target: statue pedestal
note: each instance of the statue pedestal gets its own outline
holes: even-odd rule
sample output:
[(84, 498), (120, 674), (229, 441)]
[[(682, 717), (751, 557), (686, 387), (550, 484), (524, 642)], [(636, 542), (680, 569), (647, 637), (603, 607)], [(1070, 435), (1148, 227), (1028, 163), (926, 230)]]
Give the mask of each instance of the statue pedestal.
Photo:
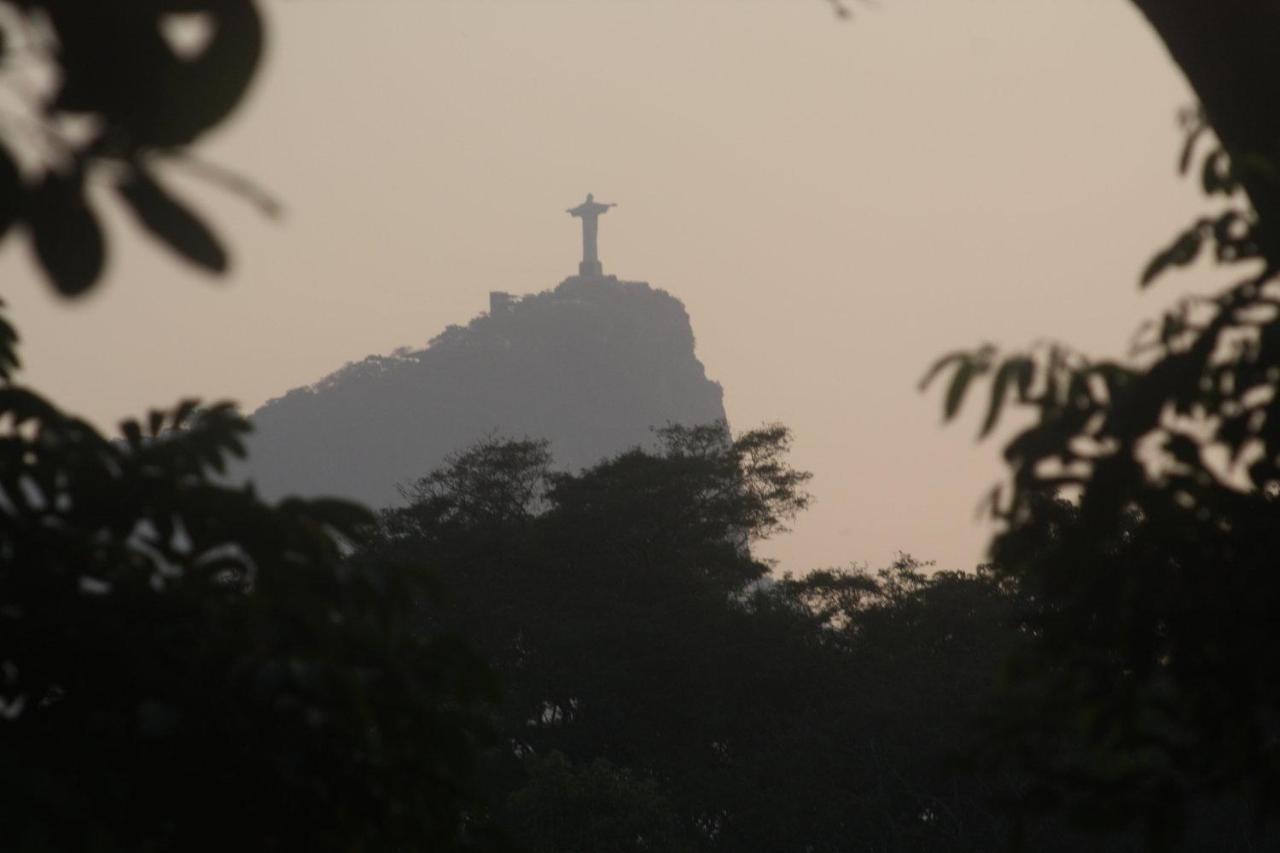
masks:
[(598, 261), (582, 261), (579, 265), (579, 275), (582, 277), (603, 277), (602, 263)]

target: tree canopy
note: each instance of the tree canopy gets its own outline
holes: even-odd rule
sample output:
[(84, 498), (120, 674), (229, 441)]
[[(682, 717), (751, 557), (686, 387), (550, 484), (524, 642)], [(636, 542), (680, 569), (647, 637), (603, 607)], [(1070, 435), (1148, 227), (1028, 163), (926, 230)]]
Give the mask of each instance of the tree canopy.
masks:
[(228, 848), (343, 850), (425, 844), (451, 850), (477, 847), (485, 841), (484, 808), (474, 776), (476, 751), (489, 737), (486, 706), (495, 693), (488, 670), (453, 639), (421, 630), (417, 611), (430, 594), (427, 577), (388, 567), (352, 571), (343, 554), (364, 539), (373, 518), (359, 506), (329, 500), (262, 503), (251, 489), (226, 487), (219, 477), (248, 427), (227, 405), (202, 407), (193, 401), (122, 424), (122, 437), (111, 441), (19, 384), (0, 383), (0, 725), (0, 753), (6, 765), (0, 815), (9, 844), (24, 850), (224, 850)]
[[(7, 765), (0, 815), (8, 845), (21, 850), (141, 850), (482, 848), (493, 842), (475, 774), (477, 749), (491, 736), (487, 709), (496, 692), (488, 669), (454, 639), (425, 631), (417, 619), (433, 590), (428, 576), (391, 567), (354, 572), (345, 557), (367, 534), (374, 517), (358, 505), (330, 500), (262, 502), (252, 489), (226, 485), (227, 461), (242, 454), (247, 422), (229, 405), (190, 401), (125, 422), (114, 440), (15, 381), (18, 332), (0, 317), (0, 754)], [(230, 254), (201, 217), (162, 186), (162, 164), (180, 164), (271, 207), (245, 180), (197, 161), (189, 148), (236, 109), (256, 75), (265, 45), (261, 16), (253, 0), (140, 0), (108, 4), (64, 0), (11, 0), (0, 5), (0, 60), (25, 109), (0, 129), (0, 236), (23, 230), (48, 281), (65, 297), (80, 296), (100, 281), (109, 254), (101, 218), (87, 191), (90, 181), (107, 183), (140, 230), (205, 272), (224, 273)], [(31, 68), (50, 73), (14, 82)]]
[(1280, 599), (1273, 563), (1280, 468), (1280, 419), (1275, 396), (1280, 374), (1280, 250), (1276, 184), (1280, 114), (1267, 94), (1277, 84), (1268, 59), (1280, 19), (1270, 3), (1137, 2), (1203, 101), (1183, 116), (1186, 139), (1178, 167), (1196, 174), (1205, 193), (1221, 203), (1156, 254), (1139, 277), (1143, 287), (1210, 250), (1217, 263), (1238, 272), (1236, 283), (1210, 296), (1187, 298), (1139, 331), (1128, 360), (1097, 360), (1056, 342), (1002, 355), (992, 346), (944, 357), (925, 379), (950, 372), (944, 412), (953, 417), (976, 378), (990, 379), (985, 434), (1010, 404), (1030, 409), (1031, 421), (1004, 448), (1011, 476), (990, 504), (1003, 527), (990, 548), (996, 572), (1016, 585), (1025, 601), (1024, 626), (1036, 643), (1015, 665), (1011, 697), (993, 747), (1002, 760), (1029, 770), (1040, 783), (1025, 791), (1025, 806), (1064, 808), (1081, 820), (1104, 826), (1143, 825), (1153, 846), (1171, 845), (1190, 816), (1213, 802), (1251, 802), (1264, 837), (1278, 799), (1274, 720), (1280, 712), (1274, 614)]
[[(804, 475), (785, 464), (786, 430), (774, 427), (731, 438), (722, 426), (668, 429), (660, 454), (627, 453), (578, 474), (555, 473), (538, 442), (489, 442), (408, 488), (408, 505), (379, 519), (338, 501), (265, 503), (218, 480), (246, 425), (228, 407), (187, 402), (129, 423), (111, 440), (11, 379), (17, 333), (0, 320), (0, 750), (8, 765), (0, 814), (9, 841), (24, 849), (480, 847), (489, 841), (487, 791), (497, 794), (497, 819), (537, 850), (988, 849), (1020, 825), (990, 811), (993, 797), (1104, 829), (1142, 830), (1151, 845), (1242, 846), (1266, 841), (1278, 791), (1275, 537), (1280, 476), (1280, 164), (1280, 116), (1272, 58), (1280, 11), (1262, 0), (1134, 0), (1198, 94), (1180, 164), (1226, 205), (1174, 237), (1140, 275), (1143, 286), (1208, 250), (1240, 278), (1215, 296), (1183, 301), (1144, 331), (1129, 360), (1095, 360), (1057, 343), (1003, 355), (990, 346), (946, 358), (948, 417), (980, 376), (991, 379), (985, 432), (1015, 403), (1034, 418), (1006, 447), (1011, 479), (991, 504), (1003, 527), (978, 575), (928, 574), (906, 557), (885, 572), (829, 571), (773, 582), (746, 546), (805, 506)], [(0, 58), (47, 65), (52, 81), (0, 135), (0, 235), (22, 229), (50, 283), (66, 297), (87, 293), (102, 277), (109, 249), (86, 183), (105, 179), (141, 230), (208, 273), (226, 271), (230, 253), (199, 215), (164, 188), (160, 163), (192, 162), (188, 148), (241, 104), (264, 55), (263, 23), (253, 0), (8, 0)], [(1053, 818), (1027, 830), (1040, 850), (1080, 846)], [(962, 784), (939, 768), (962, 746), (989, 771)], [(449, 636), (462, 634), (488, 657), (505, 690), (497, 702), (488, 670)], [(1007, 684), (993, 701), (987, 676), (1005, 659)], [(987, 709), (986, 738), (973, 741), (973, 719)], [(1237, 803), (1250, 803), (1258, 818), (1248, 830)]]
[[(733, 436), (721, 425), (665, 428), (657, 452), (631, 451), (576, 473), (559, 472), (539, 441), (492, 439), (475, 446), (406, 488), (407, 504), (382, 515), (378, 533), (353, 557), (357, 565), (421, 564), (436, 571), (447, 594), (423, 616), (434, 628), (463, 636), (491, 663), (503, 689), (486, 774), (501, 827), (530, 850), (844, 850), (989, 849), (1005, 840), (1011, 827), (989, 804), (1005, 784), (967, 775), (960, 785), (949, 764), (965, 754), (1001, 660), (1022, 642), (1012, 619), (1015, 601), (993, 574), (934, 573), (907, 557), (883, 571), (831, 570), (775, 579), (745, 544), (770, 533), (807, 504), (806, 475), (787, 464), (788, 431), (775, 425)], [(1072, 849), (1039, 831), (1047, 849)]]

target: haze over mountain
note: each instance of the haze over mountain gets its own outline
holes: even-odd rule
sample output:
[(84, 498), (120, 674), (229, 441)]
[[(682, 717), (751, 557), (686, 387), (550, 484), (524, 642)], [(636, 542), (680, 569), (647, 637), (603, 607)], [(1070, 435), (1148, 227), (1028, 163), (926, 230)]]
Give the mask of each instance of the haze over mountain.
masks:
[(462, 326), (451, 325), (420, 351), (404, 350), (351, 363), (314, 384), (269, 401), (251, 416), (256, 428), (250, 443), (250, 475), (265, 495), (340, 495), (384, 507), (398, 500), (397, 486), (427, 473), (450, 455), (489, 435), (548, 438), (557, 465), (572, 471), (634, 446), (649, 444), (653, 428), (670, 423), (693, 425), (725, 419), (721, 385), (708, 379), (694, 351), (694, 334), (682, 302), (650, 284), (600, 275), (598, 262), (551, 290), (520, 297), (497, 291), (490, 294), (490, 310)]

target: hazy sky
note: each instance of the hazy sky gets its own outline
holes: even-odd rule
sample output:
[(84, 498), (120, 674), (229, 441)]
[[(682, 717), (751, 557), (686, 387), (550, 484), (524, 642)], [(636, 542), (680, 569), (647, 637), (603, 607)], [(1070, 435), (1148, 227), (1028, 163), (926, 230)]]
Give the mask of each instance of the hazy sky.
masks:
[(707, 373), (723, 384), (729, 417), (738, 429), (778, 419), (795, 430), (795, 463), (815, 472), (816, 506), (765, 552), (792, 570), (859, 561), (881, 564), (901, 549), (949, 567), (972, 567), (989, 533), (973, 516), (977, 499), (1000, 474), (997, 443), (975, 444), (976, 410), (956, 428), (940, 429), (939, 401), (914, 390), (923, 369), (942, 351), (988, 339), (1012, 345), (1053, 336), (1095, 352), (1120, 353), (1138, 319), (1156, 311), (1171, 293), (1139, 295), (1136, 271), (1199, 208), (1194, 189), (1175, 178), (1176, 112), (1191, 96), (1153, 36), (1125, 0), (881, 0), (842, 24), (821, 0), (269, 0), (273, 47), (262, 80), (236, 121), (211, 138), (202, 155), (262, 180), (288, 207), (283, 221), (266, 221), (239, 199), (172, 170), (173, 182), (207, 212), (236, 251), (236, 273), (223, 283), (198, 276), (114, 217), (111, 279), (92, 299), (68, 306), (34, 276), (25, 247), (10, 240), (0, 258), (13, 315), (25, 337), (26, 380), (103, 425), (185, 395), (237, 399), (248, 409), (364, 355), (414, 346), (486, 308), (488, 290), (537, 291), (576, 271), (581, 228), (563, 212), (589, 192), (620, 205), (602, 220), (600, 244), (606, 271), (667, 289), (687, 304)]

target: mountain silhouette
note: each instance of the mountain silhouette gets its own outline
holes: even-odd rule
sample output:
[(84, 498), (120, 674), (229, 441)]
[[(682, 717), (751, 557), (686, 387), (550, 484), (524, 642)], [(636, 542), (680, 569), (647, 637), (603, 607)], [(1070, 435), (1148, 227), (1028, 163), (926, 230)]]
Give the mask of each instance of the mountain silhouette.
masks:
[(690, 425), (725, 420), (721, 385), (708, 379), (694, 351), (694, 336), (684, 305), (670, 294), (642, 282), (620, 281), (615, 276), (583, 275), (568, 278), (555, 289), (521, 297), (493, 291), (489, 310), (464, 327), (450, 326), (420, 351), (403, 350), (350, 363), (318, 382), (269, 401), (253, 414), (248, 473), (265, 497), (334, 495), (353, 498), (379, 508), (399, 501), (397, 486), (428, 473), (448, 456), (488, 436), (547, 438), (558, 467), (574, 471), (629, 448), (651, 444), (652, 428), (671, 423)]

